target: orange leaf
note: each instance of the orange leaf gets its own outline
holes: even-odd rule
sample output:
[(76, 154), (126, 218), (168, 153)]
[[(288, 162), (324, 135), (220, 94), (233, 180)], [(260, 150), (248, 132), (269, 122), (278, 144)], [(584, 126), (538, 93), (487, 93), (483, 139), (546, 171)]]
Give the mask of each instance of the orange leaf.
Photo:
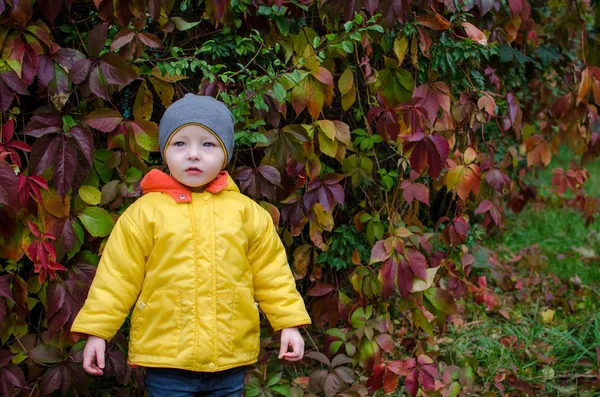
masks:
[(418, 22), (424, 26), (428, 27), (435, 30), (447, 30), (451, 25), (451, 23), (439, 14), (435, 12), (427, 15), (417, 18), (417, 22)]
[(535, 165), (541, 162), (547, 166), (551, 160), (551, 149), (549, 144), (541, 135), (535, 135), (528, 138), (525, 144), (527, 152), (527, 165), (530, 166)]
[(494, 116), (495, 103), (494, 99), (490, 96), (485, 94), (483, 96), (479, 98), (478, 102), (478, 106), (481, 111), (485, 108), (485, 110), (490, 116)]
[(590, 90), (592, 85), (592, 81), (591, 74), (589, 68), (587, 68), (583, 70), (581, 77), (581, 81), (579, 87), (576, 104), (577, 103), (578, 105), (588, 94)]
[(487, 38), (483, 32), (473, 25), (472, 24), (467, 22), (462, 22), (462, 26), (465, 30), (468, 37), (472, 39), (474, 41), (482, 45), (487, 46)]
[(516, 40), (517, 34), (522, 22), (521, 17), (517, 15), (508, 22), (505, 27), (506, 30), (508, 35), (508, 42), (511, 43)]
[(333, 77), (330, 71), (326, 69), (323, 67), (317, 67), (319, 68), (315, 71), (311, 72), (311, 76), (312, 75), (318, 80), (322, 83), (329, 86), (333, 86), (334, 84)]

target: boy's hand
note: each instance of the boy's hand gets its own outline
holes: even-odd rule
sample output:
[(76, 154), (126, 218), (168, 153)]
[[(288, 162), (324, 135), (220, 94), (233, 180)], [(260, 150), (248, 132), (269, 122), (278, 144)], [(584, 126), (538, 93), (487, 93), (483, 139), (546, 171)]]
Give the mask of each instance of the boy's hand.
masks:
[[(299, 328), (286, 328), (282, 330), (281, 335), (281, 345), (279, 355), (279, 359), (284, 358), (289, 361), (298, 361), (302, 359), (304, 354), (304, 341), (298, 329)], [(292, 351), (290, 353), (287, 349), (291, 347)]]
[(83, 353), (83, 368), (88, 374), (98, 376), (103, 374), (103, 370), (105, 366), (105, 350), (106, 342), (104, 339), (90, 335), (87, 340)]

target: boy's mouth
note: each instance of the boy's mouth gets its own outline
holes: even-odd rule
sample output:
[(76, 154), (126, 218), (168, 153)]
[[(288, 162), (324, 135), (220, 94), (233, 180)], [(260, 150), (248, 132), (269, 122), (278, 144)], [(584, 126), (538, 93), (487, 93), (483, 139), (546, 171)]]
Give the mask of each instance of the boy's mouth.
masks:
[(202, 172), (199, 168), (195, 167), (190, 167), (185, 170), (187, 173), (194, 174), (198, 174)]

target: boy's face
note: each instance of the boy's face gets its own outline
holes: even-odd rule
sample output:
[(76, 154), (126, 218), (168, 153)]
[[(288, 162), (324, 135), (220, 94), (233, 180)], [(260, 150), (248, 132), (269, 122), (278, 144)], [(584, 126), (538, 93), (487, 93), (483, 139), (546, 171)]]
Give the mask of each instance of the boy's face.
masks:
[(215, 179), (221, 170), (225, 160), (225, 154), (219, 141), (211, 132), (198, 125), (189, 125), (182, 128), (172, 136), (165, 150), (165, 161), (173, 177), (179, 182), (191, 188), (192, 191), (198, 192), (203, 191), (205, 186)]

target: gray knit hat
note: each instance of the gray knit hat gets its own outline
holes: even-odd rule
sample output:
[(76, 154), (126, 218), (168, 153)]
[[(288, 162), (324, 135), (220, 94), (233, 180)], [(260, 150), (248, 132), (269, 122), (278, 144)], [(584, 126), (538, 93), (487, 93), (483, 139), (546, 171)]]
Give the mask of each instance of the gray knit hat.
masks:
[(161, 153), (164, 159), (164, 154), (165, 148), (171, 136), (183, 126), (189, 124), (198, 124), (204, 127), (215, 135), (221, 142), (225, 151), (227, 163), (231, 160), (234, 144), (234, 119), (232, 114), (225, 104), (209, 96), (202, 96), (189, 93), (182, 98), (178, 100), (166, 109), (159, 124), (159, 142)]

